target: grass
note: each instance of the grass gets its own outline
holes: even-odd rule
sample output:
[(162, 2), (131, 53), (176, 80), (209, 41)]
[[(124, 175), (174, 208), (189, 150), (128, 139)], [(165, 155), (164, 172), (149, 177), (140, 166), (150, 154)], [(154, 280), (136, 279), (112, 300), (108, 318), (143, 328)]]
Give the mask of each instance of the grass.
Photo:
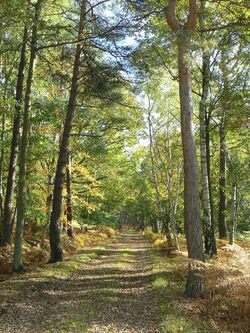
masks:
[(187, 301), (183, 296), (185, 285), (188, 264), (186, 244), (184, 238), (180, 236), (180, 243), (181, 251), (178, 251), (171, 256), (167, 256), (167, 251), (164, 252), (164, 247), (159, 246), (162, 242), (162, 235), (158, 236), (148, 229), (143, 235), (152, 242), (154, 250), (153, 251), (155, 279), (153, 286), (160, 300), (161, 314), (164, 328), (163, 333), (186, 332), (184, 333), (242, 332), (249, 332), (250, 312), (250, 292), (249, 288), (250, 276), (249, 260), (250, 258), (250, 243), (247, 233), (241, 240), (239, 236), (234, 246), (228, 245), (228, 240), (217, 240), (218, 254), (215, 258), (206, 258), (205, 271), (204, 298), (197, 300)]
[(78, 269), (80, 269), (82, 265), (90, 261), (93, 256), (94, 258), (95, 254), (94, 249), (93, 252), (87, 255), (78, 255), (62, 262), (59, 262), (54, 264), (48, 265), (43, 269), (42, 273), (43, 277), (60, 277), (64, 278), (69, 276), (71, 274)]
[[(77, 313), (79, 314), (71, 314), (69, 318), (61, 318), (53, 321), (49, 323), (48, 324), (46, 328), (46, 332), (53, 332), (55, 331), (61, 333), (70, 333), (68, 332), (75, 333), (86, 333), (88, 328), (88, 327), (84, 321), (83, 316), (81, 313)], [(80, 312), (81, 312), (85, 311), (82, 309), (80, 309)]]
[(185, 286), (185, 276), (180, 273), (178, 269), (178, 264), (182, 263), (185, 264), (186, 259), (185, 257), (175, 256), (168, 258), (164, 257), (155, 251), (153, 254), (153, 273), (155, 277), (153, 284), (153, 288), (155, 291), (159, 300), (160, 314), (163, 324), (162, 333), (177, 333), (181, 332), (190, 333), (213, 333), (217, 332), (212, 326), (210, 321), (203, 318), (199, 318), (199, 315), (195, 316), (193, 312), (188, 309), (188, 301), (184, 299), (183, 295)]

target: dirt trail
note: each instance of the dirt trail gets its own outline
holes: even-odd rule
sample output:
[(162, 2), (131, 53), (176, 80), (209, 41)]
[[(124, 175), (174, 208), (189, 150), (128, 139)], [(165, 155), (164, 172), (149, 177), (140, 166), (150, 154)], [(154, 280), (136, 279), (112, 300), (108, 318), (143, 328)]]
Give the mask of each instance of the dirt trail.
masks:
[(155, 333), (160, 332), (157, 314), (158, 310), (157, 298), (152, 287), (153, 280), (151, 250), (150, 244), (138, 234), (127, 232), (121, 234), (103, 247), (82, 250), (81, 256), (85, 256), (90, 252), (95, 251), (95, 255), (91, 261), (64, 278), (59, 276), (48, 279), (35, 275), (24, 274), (23, 277), (0, 283), (0, 301), (2, 305), (0, 309), (0, 332), (9, 333), (26, 333), (63, 332), (116, 333)]

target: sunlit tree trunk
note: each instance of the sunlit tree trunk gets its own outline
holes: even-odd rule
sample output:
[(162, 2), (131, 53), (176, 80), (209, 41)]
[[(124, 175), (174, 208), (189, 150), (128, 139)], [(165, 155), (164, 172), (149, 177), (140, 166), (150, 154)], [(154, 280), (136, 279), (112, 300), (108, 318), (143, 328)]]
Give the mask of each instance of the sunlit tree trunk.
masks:
[(32, 32), (30, 55), (28, 74), (27, 81), (24, 103), (23, 121), (21, 143), (20, 147), (19, 174), (17, 197), (17, 220), (16, 227), (14, 248), (13, 265), (13, 271), (18, 272), (23, 270), (22, 255), (23, 232), (24, 218), (25, 212), (26, 180), (26, 175), (27, 153), (28, 150), (30, 113), (31, 99), (34, 71), (37, 52), (38, 26), (40, 21), (40, 17), (42, 6), (43, 0), (38, 0), (35, 6), (35, 11)]
[(179, 81), (179, 90), (181, 109), (181, 119), (182, 139), (184, 162), (184, 208), (185, 230), (187, 238), (187, 244), (189, 256), (191, 258), (199, 260), (204, 260), (204, 257), (202, 243), (202, 231), (200, 219), (199, 194), (198, 179), (198, 172), (196, 154), (196, 149), (192, 129), (192, 108), (191, 85), (189, 69), (189, 42), (190, 40), (189, 31), (185, 29), (179, 33), (178, 40), (178, 59)]
[(237, 187), (236, 182), (234, 179), (232, 186), (232, 206), (231, 221), (229, 235), (229, 244), (232, 245), (234, 244), (235, 235), (236, 231), (237, 219)]
[(226, 214), (226, 149), (225, 130), (224, 117), (222, 114), (222, 117), (219, 132), (220, 142), (219, 175), (219, 211), (218, 220), (219, 234), (219, 238), (224, 239), (222, 238), (227, 238)]
[(226, 146), (226, 137), (225, 133), (226, 121), (227, 99), (228, 84), (228, 80), (226, 70), (226, 62), (224, 49), (222, 47), (221, 52), (221, 68), (223, 84), (223, 92), (221, 104), (221, 112), (219, 132), (220, 145), (220, 149), (219, 180), (219, 207), (218, 220), (219, 234), (219, 238), (227, 238), (226, 214), (226, 153), (227, 155)]
[(177, 232), (176, 217), (178, 204), (179, 196), (180, 183), (181, 173), (181, 169), (182, 168), (178, 167), (178, 171), (176, 185), (176, 189), (175, 198), (173, 194), (173, 189), (170, 187), (168, 187), (168, 194), (170, 202), (170, 225), (172, 229), (173, 234), (176, 248), (178, 250), (180, 250), (179, 241)]
[(159, 188), (158, 177), (157, 177), (155, 161), (153, 151), (153, 134), (152, 123), (150, 106), (149, 105), (148, 112), (148, 125), (149, 141), (149, 145), (151, 165), (151, 170), (154, 183), (155, 187), (156, 195), (156, 200), (158, 212), (158, 218), (156, 222), (155, 221), (154, 232), (158, 233), (160, 230), (160, 220), (162, 216), (161, 196), (160, 193)]
[(23, 92), (24, 72), (26, 60), (26, 48), (28, 36), (28, 31), (26, 26), (24, 29), (23, 40), (20, 57), (17, 79), (16, 90), (16, 96), (15, 113), (13, 122), (11, 146), (9, 162), (8, 171), (8, 175), (6, 189), (6, 193), (4, 203), (4, 209), (2, 225), (2, 233), (1, 244), (3, 245), (10, 244), (11, 240), (12, 221), (13, 199), (15, 183), (17, 162), (18, 150), (19, 135), (20, 127), (20, 116), (22, 104)]
[(167, 149), (168, 161), (167, 182), (167, 189), (169, 202), (170, 218), (170, 225), (171, 231), (173, 235), (175, 243), (176, 250), (180, 250), (179, 242), (178, 238), (176, 222), (176, 216), (178, 203), (179, 193), (180, 177), (181, 169), (182, 168), (178, 167), (177, 175), (176, 188), (175, 196), (174, 197), (173, 175), (173, 161), (171, 145), (170, 146), (169, 128), (167, 131)]
[(232, 186), (231, 184), (232, 189), (231, 200), (231, 215), (229, 227), (229, 244), (232, 245), (234, 244), (236, 230), (237, 222), (237, 181), (235, 172), (233, 164), (233, 162), (230, 162), (229, 165), (229, 170), (231, 175), (232, 181)]
[[(182, 140), (184, 163), (184, 221), (188, 252), (188, 257), (200, 261), (204, 261), (204, 256), (202, 242), (202, 230), (200, 218), (199, 196), (198, 177), (198, 173), (195, 142), (193, 137), (192, 128), (192, 103), (191, 84), (189, 64), (190, 59), (189, 55), (190, 47), (190, 31), (195, 28), (197, 17), (197, 6), (195, 0), (189, 0), (189, 13), (186, 24), (182, 25), (177, 19), (175, 14), (176, 0), (169, 0), (169, 4), (167, 14), (167, 22), (172, 29), (177, 32), (178, 44), (178, 63), (179, 85), (179, 90), (181, 114), (181, 124)], [(196, 264), (196, 261), (192, 261), (189, 266), (189, 271), (187, 280), (185, 293), (187, 297), (194, 298), (201, 296), (203, 289), (203, 283), (204, 277), (202, 265)]]
[(73, 226), (72, 222), (73, 218), (72, 205), (72, 197), (71, 178), (71, 167), (72, 163), (70, 154), (69, 154), (67, 167), (66, 172), (66, 187), (67, 191), (66, 208), (67, 226), (67, 234), (69, 237), (73, 237)]
[[(63, 260), (63, 253), (61, 245), (60, 234), (60, 220), (62, 201), (62, 194), (65, 174), (68, 157), (69, 143), (72, 127), (75, 111), (76, 105), (76, 101), (78, 86), (79, 72), (81, 61), (81, 55), (83, 46), (82, 43), (78, 43), (76, 48), (73, 72), (69, 99), (61, 144), (59, 154), (57, 165), (54, 188), (53, 195), (52, 211), (51, 215), (50, 224), (50, 263), (52, 263)], [(80, 15), (80, 19), (79, 23), (78, 34), (79, 39), (81, 38), (83, 33), (86, 8), (86, 0), (81, 1)]]

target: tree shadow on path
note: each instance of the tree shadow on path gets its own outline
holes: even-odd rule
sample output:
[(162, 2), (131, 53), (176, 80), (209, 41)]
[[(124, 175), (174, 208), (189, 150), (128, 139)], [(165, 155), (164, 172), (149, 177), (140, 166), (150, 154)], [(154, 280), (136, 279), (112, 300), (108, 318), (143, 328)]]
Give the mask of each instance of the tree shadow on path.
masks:
[[(50, 279), (21, 277), (12, 283), (8, 282), (0, 285), (0, 289), (4, 296), (4, 307), (7, 311), (0, 317), (3, 324), (0, 328), (0, 332), (6, 333), (11, 332), (22, 333), (31, 332), (86, 332), (153, 333), (160, 332), (157, 312), (158, 304), (152, 284), (156, 276), (152, 272), (151, 246), (140, 236), (126, 233), (102, 249), (95, 249), (96, 256), (90, 262), (66, 277), (54, 277)], [(81, 255), (87, 255), (92, 249), (81, 250)]]

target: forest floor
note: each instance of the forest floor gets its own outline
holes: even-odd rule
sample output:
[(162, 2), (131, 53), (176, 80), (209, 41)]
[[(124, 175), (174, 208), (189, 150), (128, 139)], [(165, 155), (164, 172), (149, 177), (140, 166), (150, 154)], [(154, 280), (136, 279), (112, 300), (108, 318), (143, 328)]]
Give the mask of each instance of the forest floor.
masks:
[(141, 234), (130, 231), (126, 231), (117, 235), (100, 246), (84, 248), (75, 255), (61, 263), (50, 265), (22, 274), (10, 276), (0, 279), (0, 333), (44, 333), (48, 332), (69, 333), (88, 333), (178, 333), (248, 332), (245, 326), (234, 328), (227, 330), (227, 319), (218, 326), (216, 319), (212, 317), (207, 308), (208, 304), (205, 300), (192, 302), (184, 299), (183, 294), (185, 283), (185, 276), (179, 267), (187, 266), (181, 255), (172, 255), (168, 257), (161, 251), (152, 247), (152, 242), (144, 238)]

